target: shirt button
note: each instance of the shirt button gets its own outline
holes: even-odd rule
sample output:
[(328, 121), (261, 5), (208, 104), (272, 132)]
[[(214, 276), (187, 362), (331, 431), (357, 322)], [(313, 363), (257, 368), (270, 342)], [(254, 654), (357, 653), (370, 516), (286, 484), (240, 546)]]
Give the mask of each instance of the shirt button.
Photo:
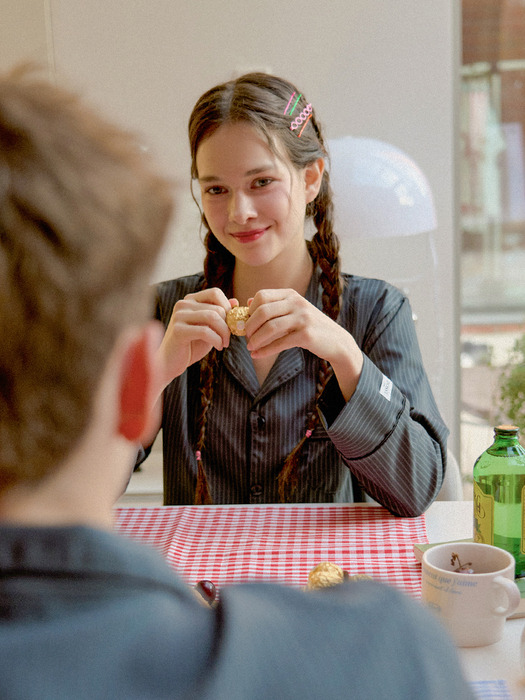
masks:
[(258, 416), (257, 423), (259, 430), (264, 430), (266, 426), (266, 419), (262, 416)]
[(250, 488), (250, 492), (253, 497), (260, 497), (262, 494), (263, 490), (261, 485), (259, 484), (253, 484)]

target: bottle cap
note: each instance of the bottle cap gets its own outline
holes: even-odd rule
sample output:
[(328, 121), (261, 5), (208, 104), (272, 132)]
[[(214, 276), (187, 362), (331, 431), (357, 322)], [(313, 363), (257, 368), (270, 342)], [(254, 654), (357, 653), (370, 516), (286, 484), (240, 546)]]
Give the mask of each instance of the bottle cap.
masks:
[(499, 433), (506, 433), (517, 434), (519, 431), (519, 427), (514, 425), (502, 424), (504, 425), (499, 425), (495, 427), (495, 431)]

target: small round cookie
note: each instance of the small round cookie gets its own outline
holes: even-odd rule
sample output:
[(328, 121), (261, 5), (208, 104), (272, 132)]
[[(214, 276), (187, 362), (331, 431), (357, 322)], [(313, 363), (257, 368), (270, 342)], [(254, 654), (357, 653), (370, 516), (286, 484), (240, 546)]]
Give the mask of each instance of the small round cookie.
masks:
[(234, 335), (241, 336), (246, 336), (245, 324), (249, 317), (249, 307), (241, 306), (236, 306), (226, 313), (226, 321), (229, 328)]

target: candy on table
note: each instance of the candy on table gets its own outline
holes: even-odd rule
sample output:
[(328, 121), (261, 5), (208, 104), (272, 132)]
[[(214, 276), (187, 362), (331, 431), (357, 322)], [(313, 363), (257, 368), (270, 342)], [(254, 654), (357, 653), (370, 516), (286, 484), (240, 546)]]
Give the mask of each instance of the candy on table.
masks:
[(348, 580), (371, 580), (371, 577), (365, 574), (359, 574), (351, 575), (345, 570), (333, 563), (324, 561), (320, 563), (309, 571), (308, 577), (307, 590), (312, 590), (332, 587)]
[(214, 607), (217, 603), (217, 593), (215, 585), (209, 580), (200, 580), (192, 587), (196, 593), (199, 600), (209, 606)]

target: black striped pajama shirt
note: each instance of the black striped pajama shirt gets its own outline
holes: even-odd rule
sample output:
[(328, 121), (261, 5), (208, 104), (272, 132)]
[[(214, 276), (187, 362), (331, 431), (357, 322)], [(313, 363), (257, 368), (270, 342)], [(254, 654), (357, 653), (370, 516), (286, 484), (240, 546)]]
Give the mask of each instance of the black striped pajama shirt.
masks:
[[(355, 393), (346, 404), (333, 376), (320, 400), (320, 424), (304, 446), (294, 500), (298, 502), (351, 502), (365, 500), (365, 493), (393, 513), (412, 517), (424, 511), (437, 495), (445, 472), (447, 428), (440, 417), (422, 362), (409, 302), (398, 289), (380, 280), (344, 275), (344, 293), (339, 323), (351, 333), (364, 354), (363, 370)], [(221, 352), (212, 405), (208, 415), (206, 441), (202, 456), (214, 503), (278, 503), (277, 478), (284, 460), (306, 431), (307, 417), (313, 406), (319, 359), (299, 347), (281, 352), (262, 386), (258, 382), (244, 337), (231, 336), (230, 346)], [(193, 504), (197, 469), (195, 451), (199, 402), (199, 366), (197, 362), (165, 389), (163, 414), (164, 504)], [(193, 275), (159, 284), (157, 292), (157, 316), (167, 327), (175, 302), (201, 287), (203, 275)], [(318, 269), (314, 272), (305, 297), (321, 309), (321, 290)]]

